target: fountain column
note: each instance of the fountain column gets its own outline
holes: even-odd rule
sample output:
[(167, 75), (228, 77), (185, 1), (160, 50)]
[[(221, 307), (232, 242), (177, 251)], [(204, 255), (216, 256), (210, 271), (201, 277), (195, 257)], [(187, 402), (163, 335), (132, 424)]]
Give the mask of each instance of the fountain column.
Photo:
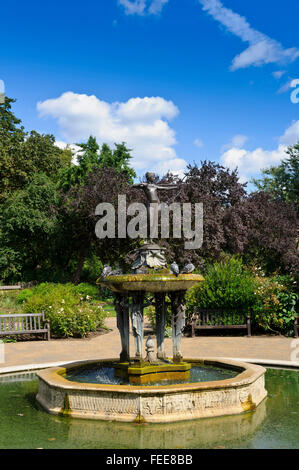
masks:
[(128, 295), (126, 294), (114, 293), (114, 305), (117, 316), (117, 327), (120, 333), (121, 339), (122, 350), (120, 354), (120, 362), (130, 362), (129, 345), (129, 314)]
[(133, 334), (135, 341), (135, 347), (136, 353), (135, 355), (137, 359), (141, 360), (143, 356), (143, 351), (144, 329), (144, 314), (143, 310), (146, 305), (144, 305), (144, 301), (145, 293), (141, 291), (136, 293), (132, 297), (132, 304), (130, 304), (131, 317)]
[(185, 299), (185, 291), (177, 291), (170, 293), (172, 313), (172, 332), (173, 354), (173, 362), (182, 362), (183, 357), (180, 351), (181, 339), (183, 330), (185, 326), (185, 314), (186, 310)]
[(166, 321), (167, 310), (167, 306), (165, 300), (166, 293), (155, 293), (155, 300), (156, 322), (156, 328), (157, 350), (157, 359), (165, 359), (166, 357), (164, 349), (164, 340)]

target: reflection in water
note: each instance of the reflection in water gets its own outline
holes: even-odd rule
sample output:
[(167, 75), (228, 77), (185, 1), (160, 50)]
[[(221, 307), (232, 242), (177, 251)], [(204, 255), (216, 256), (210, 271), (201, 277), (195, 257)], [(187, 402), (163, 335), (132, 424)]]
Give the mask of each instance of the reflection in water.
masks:
[(101, 436), (101, 446), (106, 447), (110, 447), (112, 441), (117, 448), (130, 448), (134, 442), (134, 448), (143, 449), (177, 449), (175, 448), (185, 449), (213, 447), (219, 443), (224, 443), (244, 437), (249, 437), (254, 434), (265, 418), (266, 414), (266, 400), (264, 400), (255, 412), (248, 413), (226, 417), (208, 418), (199, 420), (165, 424), (135, 425), (129, 423), (99, 422), (86, 421), (82, 426), (82, 420), (72, 420), (69, 424), (69, 440), (72, 444), (72, 447), (78, 445), (80, 448), (80, 442), (84, 441), (88, 442), (93, 446), (97, 446), (99, 436)]
[(36, 377), (36, 373), (34, 372), (25, 372), (23, 373), (19, 373), (3, 375), (0, 375), (0, 384), (3, 383), (13, 383), (20, 382), (31, 381), (35, 379)]

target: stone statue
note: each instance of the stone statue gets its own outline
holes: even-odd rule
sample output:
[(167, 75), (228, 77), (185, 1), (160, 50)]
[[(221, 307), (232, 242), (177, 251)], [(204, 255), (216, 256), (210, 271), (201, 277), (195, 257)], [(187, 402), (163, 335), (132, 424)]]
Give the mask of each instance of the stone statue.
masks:
[(155, 293), (155, 300), (156, 322), (156, 328), (157, 350), (157, 358), (162, 360), (166, 359), (166, 356), (164, 348), (164, 343), (165, 331), (167, 311), (167, 303), (165, 299), (166, 293)]
[(151, 302), (144, 303), (144, 299), (145, 293), (143, 292), (137, 292), (132, 299), (133, 302), (129, 306), (131, 317), (133, 334), (135, 341), (136, 358), (142, 359), (143, 348), (144, 330), (144, 308), (151, 304)]
[(128, 300), (127, 295), (124, 294), (114, 293), (114, 305), (117, 317), (117, 327), (120, 333), (121, 339), (122, 350), (120, 354), (120, 358), (121, 362), (130, 362), (129, 345), (129, 315)]
[(146, 342), (146, 362), (147, 360), (150, 364), (154, 363), (156, 358), (155, 357), (154, 348), (154, 344), (153, 339), (149, 336)]
[(132, 266), (133, 272), (138, 273), (146, 273), (148, 268), (164, 268), (167, 264), (164, 254), (164, 249), (154, 244), (149, 245), (145, 245), (136, 250), (136, 255), (135, 260)]
[(173, 362), (182, 362), (182, 355), (180, 351), (180, 348), (182, 333), (185, 326), (185, 314), (186, 310), (185, 299), (185, 291), (177, 291), (170, 293), (172, 313), (172, 331), (173, 353)]
[(166, 186), (156, 184), (155, 181), (156, 178), (155, 173), (147, 172), (146, 175), (146, 183), (141, 183), (133, 185), (133, 187), (142, 189), (144, 191), (147, 201), (147, 230), (148, 236), (151, 232), (150, 228), (151, 226), (151, 221), (153, 224), (156, 219), (158, 221), (159, 214), (161, 210), (161, 203), (158, 194), (158, 190), (170, 190), (178, 188), (176, 185), (164, 185)]

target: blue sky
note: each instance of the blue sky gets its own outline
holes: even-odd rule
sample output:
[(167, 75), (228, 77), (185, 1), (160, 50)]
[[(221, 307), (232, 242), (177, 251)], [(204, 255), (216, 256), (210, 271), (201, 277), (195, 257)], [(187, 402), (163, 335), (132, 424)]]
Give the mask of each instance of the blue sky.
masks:
[(182, 172), (186, 164), (206, 159), (220, 162), (232, 168), (238, 166), (243, 181), (259, 174), (259, 168), (278, 163), (284, 156), (286, 147), (299, 141), (299, 104), (291, 103), (291, 80), (299, 79), (298, 0), (195, 0), (144, 0), (50, 1), (38, 2), (32, 1), (2, 3), (1, 17), (6, 19), (1, 22), (0, 78), (4, 81), (6, 94), (17, 99), (14, 110), (28, 130), (33, 129), (45, 133), (53, 133), (61, 145), (86, 140), (89, 134), (96, 135), (100, 144), (105, 141), (110, 144), (124, 140), (133, 149), (134, 163), (140, 175), (150, 169), (163, 173), (169, 169)]

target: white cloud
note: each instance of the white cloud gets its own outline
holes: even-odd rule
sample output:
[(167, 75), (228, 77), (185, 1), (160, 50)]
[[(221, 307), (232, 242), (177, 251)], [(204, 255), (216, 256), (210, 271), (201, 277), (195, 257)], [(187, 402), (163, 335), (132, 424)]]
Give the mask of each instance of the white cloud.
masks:
[(278, 70), (280, 71), (274, 71), (272, 74), (274, 77), (275, 78), (278, 80), (287, 72), (283, 70)]
[(164, 5), (164, 4), (168, 3), (169, 0), (153, 0), (148, 10), (149, 13), (152, 14), (158, 14), (161, 12)]
[(139, 15), (150, 14), (159, 14), (162, 10), (163, 6), (170, 0), (118, 0), (118, 3), (124, 7), (127, 15), (135, 14)]
[(144, 0), (118, 0), (119, 4), (123, 6), (125, 9), (125, 13), (129, 15), (130, 14), (136, 14), (143, 15), (146, 7), (146, 1)]
[(118, 104), (118, 108), (117, 112), (119, 116), (123, 119), (131, 121), (133, 120), (138, 121), (148, 121), (152, 120), (159, 119), (162, 114), (166, 119), (171, 119), (175, 117), (178, 113), (178, 108), (174, 105), (172, 101), (167, 101), (160, 97), (150, 98), (146, 97), (144, 98), (132, 98), (126, 102)]
[(292, 87), (293, 78), (289, 78), (286, 83), (285, 83), (278, 89), (277, 93), (280, 94), (284, 93), (289, 92), (289, 91)]
[(154, 172), (160, 175), (164, 175), (170, 172), (176, 175), (183, 177), (186, 166), (187, 165), (185, 160), (177, 158), (164, 162), (161, 162), (156, 165), (153, 169)]
[(223, 153), (221, 157), (221, 163), (233, 170), (238, 167), (241, 181), (249, 181), (253, 176), (257, 176), (260, 172), (261, 169), (271, 166), (276, 166), (280, 164), (281, 160), (285, 159), (288, 146), (293, 145), (299, 141), (299, 121), (295, 121), (285, 132), (280, 138), (278, 148), (273, 150), (265, 150), (262, 148), (258, 148), (252, 151), (247, 150), (236, 146), (232, 147)]
[(200, 148), (202, 148), (204, 145), (202, 140), (197, 138), (197, 139), (194, 140), (194, 145)]
[(225, 7), (220, 0), (198, 0), (204, 10), (216, 20), (226, 27), (229, 31), (237, 36), (244, 42), (249, 42), (249, 47), (244, 51), (235, 57), (231, 66), (231, 70), (235, 70), (252, 66), (261, 66), (270, 63), (280, 63), (282, 64), (291, 63), (299, 57), (299, 50), (295, 48), (284, 49), (282, 45), (277, 41), (252, 28), (245, 18), (229, 9)]
[(295, 121), (294, 121), (292, 125), (288, 128), (286, 130), (283, 136), (280, 137), (280, 144), (287, 146), (290, 146), (296, 144), (299, 140), (299, 120)]
[(221, 151), (222, 152), (231, 148), (240, 148), (245, 144), (248, 139), (248, 137), (242, 134), (236, 134), (229, 143), (222, 146)]
[(168, 124), (168, 120), (173, 118), (180, 112), (173, 102), (159, 97), (132, 98), (126, 102), (120, 103), (110, 103), (99, 100), (95, 95), (78, 94), (71, 92), (65, 92), (60, 97), (37, 103), (37, 107), (40, 117), (49, 116), (57, 120), (62, 138), (66, 141), (72, 143), (87, 140), (90, 135), (95, 136), (100, 144), (105, 142), (112, 146), (116, 142), (126, 142), (127, 146), (132, 149), (132, 164), (136, 170), (143, 170), (155, 167), (159, 164), (171, 170), (171, 165), (177, 166), (180, 160), (181, 166), (187, 164), (182, 160), (178, 159), (174, 147), (176, 143), (175, 132)]

